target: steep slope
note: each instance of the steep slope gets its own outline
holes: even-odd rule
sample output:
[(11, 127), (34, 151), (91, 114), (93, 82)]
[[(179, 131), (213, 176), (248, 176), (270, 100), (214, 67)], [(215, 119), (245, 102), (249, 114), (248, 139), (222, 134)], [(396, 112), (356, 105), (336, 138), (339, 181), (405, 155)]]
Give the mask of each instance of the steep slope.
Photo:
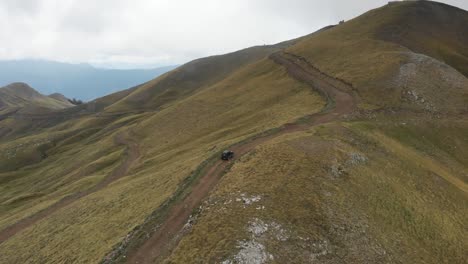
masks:
[[(356, 95), (360, 98), (364, 115), (351, 122), (340, 122), (281, 137), (265, 142), (234, 164), (215, 191), (190, 218), (180, 233), (184, 235), (179, 244), (175, 234), (175, 247), (169, 243), (169, 263), (205, 262), (224, 263), (464, 263), (468, 244), (466, 226), (468, 181), (467, 152), (467, 80), (463, 73), (466, 69), (444, 53), (438, 53), (433, 44), (437, 43), (453, 54), (466, 54), (466, 41), (459, 35), (466, 35), (466, 11), (428, 1), (393, 3), (351, 21), (305, 38), (297, 44), (287, 49), (288, 55), (308, 68), (313, 65), (352, 84)], [(394, 28), (405, 28), (407, 39), (384, 39), (381, 34), (383, 28)], [(149, 259), (139, 258), (138, 263), (150, 263)], [(437, 116), (445, 119), (434, 120)], [(419, 36), (423, 41), (415, 41)]]
[[(149, 263), (153, 261), (161, 261), (166, 257), (171, 245), (177, 243), (178, 236), (176, 234), (185, 228), (185, 221), (192, 218), (191, 214), (206, 196), (208, 192), (217, 182), (224, 172), (231, 165), (219, 159), (208, 167), (200, 167), (200, 181), (190, 186), (183, 186), (177, 191), (180, 201), (172, 201), (173, 205), (169, 212), (155, 211), (159, 214), (166, 215), (159, 229), (153, 234), (154, 227), (159, 222), (148, 221), (135, 232), (128, 236), (128, 242), (118, 246), (118, 251), (111, 253), (109, 262), (126, 260), (131, 263)], [(285, 67), (289, 75), (308, 85), (327, 98), (327, 104), (320, 112), (304, 116), (300, 122), (284, 125), (276, 129), (250, 139), (244, 142), (240, 142), (231, 148), (240, 157), (250, 152), (258, 145), (284, 134), (306, 130), (311, 127), (341, 119), (352, 113), (356, 108), (355, 99), (348, 93), (339, 89), (342, 88), (348, 91), (352, 90), (345, 84), (312, 68), (304, 68), (287, 55), (280, 53), (270, 54), (270, 59), (277, 64)], [(141, 234), (151, 234), (146, 242), (141, 238)], [(185, 188), (190, 188), (191, 193), (184, 196)], [(333, 102), (338, 106), (331, 109)], [(131, 250), (137, 246), (138, 250)]]
[(352, 84), (362, 99), (362, 107), (371, 109), (388, 107), (437, 112), (467, 112), (468, 103), (468, 84), (466, 76), (468, 47), (467, 30), (468, 12), (453, 7), (430, 1), (406, 1), (393, 3), (371, 11), (359, 17), (318, 34), (309, 37), (287, 50), (311, 61), (319, 68)]
[[(387, 122), (373, 122), (330, 124), (303, 132), (286, 135), (260, 145), (246, 157), (237, 162), (223, 178), (220, 184), (190, 220), (194, 227), (184, 229), (185, 236), (170, 257), (168, 263), (250, 263), (254, 262), (261, 263), (464, 263), (466, 259), (467, 235), (466, 229), (467, 199), (467, 153), (468, 141), (466, 137), (467, 121), (449, 120), (440, 123), (429, 119), (404, 119)], [(459, 149), (451, 155), (445, 151), (456, 142)], [(434, 126), (441, 127), (438, 132), (433, 131)], [(454, 157), (462, 158), (458, 162)]]
[[(271, 46), (254, 47), (221, 56), (216, 56), (195, 60), (151, 81), (92, 101), (85, 104), (51, 113), (39, 111), (15, 112), (14, 117), (3, 121), (0, 131), (1, 140), (9, 140), (29, 134), (33, 131), (37, 131), (51, 127), (67, 121), (94, 114), (102, 116), (118, 118), (127, 115), (149, 111), (157, 111), (173, 102), (191, 94), (197, 90), (202, 89), (222, 80), (237, 70), (270, 54), (296, 42), (298, 40), (293, 40)], [(7, 111), (4, 117), (9, 116), (14, 112)], [(0, 120), (5, 119), (0, 114)]]
[(289, 56), (304, 67), (315, 66), (353, 86), (354, 94), (358, 96), (363, 115), (352, 121), (331, 123), (305, 131), (281, 136), (263, 143), (233, 165), (214, 192), (190, 219), (181, 233), (185, 235), (179, 243), (169, 247), (168, 263), (204, 262), (223, 263), (465, 263), (468, 244), (466, 226), (468, 192), (467, 111), (468, 81), (466, 77), (467, 21), (468, 15), (466, 11), (430, 1), (408, 1), (393, 3), (365, 14), (346, 23), (304, 38), (298, 43), (286, 49)]
[[(0, 247), (2, 262), (22, 262), (29, 258), (38, 261), (66, 261), (95, 262), (102, 258), (121, 238), (172, 195), (179, 185), (186, 181), (200, 163), (232, 144), (319, 110), (324, 102), (307, 86), (290, 78), (283, 69), (268, 59), (258, 56), (256, 61), (250, 60), (234, 69), (232, 65), (224, 76), (207, 76), (207, 85), (197, 83), (191, 94), (176, 98), (158, 111), (141, 111), (136, 113), (125, 103), (125, 108), (118, 102), (120, 112), (104, 112), (76, 117), (33, 134), (3, 143), (0, 147), (4, 156), (0, 165), (2, 196)], [(129, 163), (130, 152), (129, 141), (138, 143), (139, 157)], [(122, 173), (115, 177), (115, 171), (120, 171), (120, 164), (129, 164)], [(148, 87), (141, 86), (126, 92), (132, 94)], [(220, 64), (216, 69), (222, 68), (223, 56), (217, 58)], [(25, 250), (18, 254), (18, 244)], [(24, 240), (27, 236), (31, 242), (25, 245)], [(48, 247), (40, 246), (46, 239)], [(47, 238), (39, 234), (48, 233)], [(231, 55), (227, 55), (225, 59), (230, 60)], [(122, 142), (121, 137), (128, 139)]]
[[(382, 40), (392, 42), (403, 46), (414, 52), (428, 55), (449, 65), (461, 73), (468, 77), (468, 29), (466, 26), (468, 23), (468, 16), (467, 11), (441, 3), (426, 1), (418, 1), (417, 3), (411, 2), (392, 4), (387, 10), (385, 16), (389, 17), (390, 21), (381, 22), (372, 32), (375, 37)], [(370, 16), (383, 15), (377, 10), (367, 15)]]
[[(468, 151), (467, 79), (460, 68), (459, 61), (434, 48), (441, 35), (446, 37), (439, 45), (452, 54), (464, 54), (463, 38), (444, 30), (463, 23), (467, 12), (429, 1), (407, 1), (379, 8), (341, 25), (326, 28), (308, 36), (272, 46), (255, 47), (229, 54), (196, 60), (147, 83), (75, 107), (43, 114), (15, 114), (0, 120), (0, 128), (9, 128), (0, 141), (0, 263), (48, 262), (55, 263), (249, 263), (463, 263), (467, 258)], [(409, 42), (381, 33), (394, 26), (404, 27)], [(235, 158), (229, 162), (219, 161), (220, 152), (228, 148), (235, 151)], [(431, 32), (420, 19), (430, 20)], [(455, 28), (454, 33), (464, 32), (464, 28)], [(448, 13), (454, 21), (443, 20)]]
[[(99, 98), (79, 106), (62, 110), (54, 113), (19, 113), (15, 116), (16, 122), (3, 122), (5, 128), (0, 133), (5, 138), (15, 138), (28, 133), (32, 130), (44, 129), (61, 123), (65, 121), (89, 115), (97, 114), (101, 116), (112, 116), (116, 117), (136, 113), (141, 113), (147, 111), (158, 111), (163, 107), (167, 107), (172, 102), (180, 99), (191, 94), (195, 91), (208, 87), (222, 80), (237, 70), (270, 54), (295, 43), (299, 40), (292, 40), (270, 46), (262, 46), (254, 47), (228, 54), (199, 59), (182, 66), (149, 82)], [(32, 125), (30, 120), (34, 120)]]
[(208, 87), (225, 78), (237, 70), (270, 54), (279, 50), (284, 44), (279, 44), (275, 46), (255, 47), (220, 56), (214, 56), (193, 61), (176, 69), (173, 71), (143, 85), (123, 99), (113, 105), (107, 109), (108, 112), (125, 111), (125, 109), (139, 109), (143, 110), (154, 109), (158, 109), (163, 105), (190, 94), (197, 89), (204, 87)]

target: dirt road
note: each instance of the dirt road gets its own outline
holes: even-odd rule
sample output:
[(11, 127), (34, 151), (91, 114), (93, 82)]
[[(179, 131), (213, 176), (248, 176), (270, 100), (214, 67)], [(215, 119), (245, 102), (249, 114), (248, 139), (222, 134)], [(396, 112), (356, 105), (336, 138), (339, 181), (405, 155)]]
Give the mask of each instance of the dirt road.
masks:
[[(236, 154), (235, 160), (253, 149), (260, 144), (274, 138), (284, 134), (308, 129), (316, 125), (338, 120), (351, 113), (356, 109), (356, 102), (354, 98), (351, 94), (352, 90), (351, 86), (339, 80), (333, 78), (321, 72), (310, 64), (304, 59), (294, 55), (285, 53), (274, 53), (269, 58), (276, 63), (285, 67), (290, 76), (302, 82), (307, 84), (327, 99), (328, 104), (323, 111), (308, 116), (305, 122), (286, 124), (274, 133), (257, 137), (245, 143), (233, 147), (232, 149)], [(128, 263), (152, 263), (156, 260), (160, 261), (164, 259), (177, 244), (181, 237), (181, 231), (192, 213), (208, 195), (218, 182), (230, 163), (219, 160), (208, 168), (203, 169), (200, 179), (191, 186), (191, 192), (184, 198), (180, 201), (173, 204), (164, 220), (154, 233), (139, 247), (130, 251), (126, 257)]]
[(73, 194), (64, 198), (47, 208), (29, 217), (20, 220), (14, 224), (0, 231), (0, 244), (7, 240), (19, 232), (31, 226), (44, 218), (82, 198), (100, 190), (116, 180), (126, 175), (132, 165), (140, 156), (139, 147), (137, 143), (131, 140), (129, 136), (122, 133), (115, 134), (114, 140), (116, 144), (126, 146), (125, 155), (126, 156), (123, 162), (116, 168), (103, 180), (93, 187), (85, 191)]

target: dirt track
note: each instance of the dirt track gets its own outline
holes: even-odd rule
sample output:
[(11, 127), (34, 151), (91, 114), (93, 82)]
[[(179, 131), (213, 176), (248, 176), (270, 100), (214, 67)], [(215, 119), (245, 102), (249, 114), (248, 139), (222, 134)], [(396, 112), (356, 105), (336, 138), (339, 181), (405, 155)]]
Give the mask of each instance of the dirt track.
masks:
[[(351, 94), (352, 90), (351, 86), (341, 81), (328, 76), (322, 73), (310, 64), (304, 59), (291, 54), (281, 53), (275, 53), (270, 56), (270, 59), (286, 68), (290, 76), (302, 82), (307, 84), (320, 93), (326, 98), (328, 103), (324, 110), (315, 114), (309, 115), (306, 122), (287, 124), (281, 127), (277, 132), (263, 136), (257, 137), (252, 140), (234, 147), (232, 149), (236, 154), (235, 160), (253, 149), (260, 144), (278, 136), (284, 134), (308, 129), (316, 125), (331, 122), (342, 118), (349, 114), (353, 113), (356, 108), (356, 102), (354, 98)], [(181, 237), (181, 231), (192, 213), (215, 186), (230, 163), (219, 160), (210, 167), (203, 170), (202, 175), (198, 181), (191, 186), (191, 192), (183, 200), (172, 205), (164, 221), (152, 235), (138, 248), (127, 255), (127, 263), (154, 263), (155, 260), (162, 261), (177, 244)]]
[(7, 240), (19, 232), (31, 226), (44, 218), (82, 198), (86, 196), (102, 189), (114, 181), (126, 175), (131, 165), (139, 158), (140, 154), (138, 144), (131, 140), (122, 133), (118, 133), (114, 138), (115, 144), (127, 146), (125, 151), (126, 155), (126, 159), (103, 180), (93, 187), (88, 190), (70, 195), (64, 198), (47, 208), (29, 217), (20, 220), (14, 224), (0, 231), (0, 244)]

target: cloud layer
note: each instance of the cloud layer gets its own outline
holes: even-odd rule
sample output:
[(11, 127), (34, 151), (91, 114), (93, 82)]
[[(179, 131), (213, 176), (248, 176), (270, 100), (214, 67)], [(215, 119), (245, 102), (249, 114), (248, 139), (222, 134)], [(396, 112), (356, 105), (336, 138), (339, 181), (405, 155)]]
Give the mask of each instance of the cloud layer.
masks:
[[(182, 63), (195, 58), (228, 52), (254, 45), (270, 44), (307, 34), (327, 25), (335, 23), (342, 19), (350, 19), (370, 9), (383, 5), (388, 1), (372, 0), (349, 1), (341, 0), (324, 1), (308, 0), (197, 0), (98, 0), (0, 0), (0, 60), (13, 59), (32, 58), (54, 60), (68, 62), (86, 62), (101, 66), (127, 68), (156, 66)], [(465, 0), (453, 0), (444, 2), (467, 9), (468, 5)]]

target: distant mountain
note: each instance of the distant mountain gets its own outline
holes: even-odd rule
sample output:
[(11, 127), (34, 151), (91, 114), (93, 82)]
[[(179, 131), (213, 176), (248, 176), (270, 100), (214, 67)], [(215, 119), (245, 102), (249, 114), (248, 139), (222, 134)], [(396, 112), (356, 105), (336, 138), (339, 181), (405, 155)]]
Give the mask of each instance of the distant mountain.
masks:
[(69, 99), (67, 98), (63, 95), (59, 93), (55, 93), (48, 96), (49, 97), (59, 101), (65, 102), (69, 102)]
[(0, 111), (9, 108), (15, 108), (15, 109), (29, 106), (32, 107), (38, 107), (52, 109), (62, 109), (74, 106), (72, 105), (66, 97), (60, 94), (55, 94), (50, 96), (46, 96), (41, 94), (35, 90), (25, 83), (13, 83), (1, 88), (0, 89)]
[(16, 60), (12, 61), (0, 61), (0, 86), (4, 86), (16, 82), (22, 82), (27, 83), (34, 87), (41, 93), (45, 94), (60, 93), (70, 98), (75, 98), (87, 101), (99, 97), (146, 82), (166, 72), (175, 68), (175, 66), (171, 66), (152, 69), (118, 70), (116, 69), (102, 69), (96, 68), (88, 64), (72, 64), (41, 60)]

